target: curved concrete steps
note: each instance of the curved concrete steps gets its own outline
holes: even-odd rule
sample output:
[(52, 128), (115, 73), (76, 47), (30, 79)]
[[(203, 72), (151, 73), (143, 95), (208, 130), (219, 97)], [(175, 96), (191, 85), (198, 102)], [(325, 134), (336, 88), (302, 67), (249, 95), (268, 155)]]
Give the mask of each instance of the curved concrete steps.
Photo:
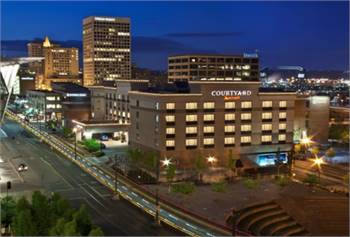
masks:
[(261, 205), (252, 206), (245, 208), (241, 210), (241, 214), (239, 218), (237, 219), (237, 223), (239, 223), (244, 219), (247, 217), (256, 213), (280, 207), (275, 203), (273, 202), (268, 202), (270, 203), (259, 204)]
[(305, 230), (304, 228), (297, 224), (298, 225), (293, 225), (282, 229), (279, 231), (275, 232), (275, 235), (280, 236), (290, 236), (295, 235), (299, 236), (299, 233), (306, 231)]
[(284, 216), (280, 218), (273, 218), (266, 221), (262, 224), (259, 227), (256, 231), (260, 235), (267, 236), (271, 236), (275, 234), (273, 233), (288, 226), (292, 225), (297, 224), (291, 217), (287, 216)]
[(279, 210), (272, 211), (272, 210), (263, 214), (257, 216), (251, 219), (247, 225), (246, 224), (246, 228), (247, 230), (251, 230), (255, 233), (259, 226), (266, 221), (271, 218), (276, 218), (276, 216), (279, 218), (281, 218), (286, 215), (285, 214), (283, 210), (279, 209)]

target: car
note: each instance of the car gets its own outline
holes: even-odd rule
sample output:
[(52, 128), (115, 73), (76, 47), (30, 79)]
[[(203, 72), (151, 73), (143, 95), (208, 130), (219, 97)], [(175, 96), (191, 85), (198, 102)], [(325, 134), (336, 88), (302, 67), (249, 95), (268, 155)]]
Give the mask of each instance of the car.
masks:
[(18, 166), (18, 170), (17, 168), (18, 172), (28, 171), (26, 170), (28, 170), (28, 166), (22, 163)]
[(100, 140), (103, 141), (108, 141), (109, 139), (110, 138), (106, 135), (101, 135)]

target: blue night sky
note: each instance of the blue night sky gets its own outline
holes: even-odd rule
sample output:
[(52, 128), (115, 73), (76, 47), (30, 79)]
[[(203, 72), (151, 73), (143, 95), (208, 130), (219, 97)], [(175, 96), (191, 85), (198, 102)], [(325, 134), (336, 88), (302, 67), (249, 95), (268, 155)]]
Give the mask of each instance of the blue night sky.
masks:
[(2, 2), (1, 13), (1, 40), (31, 40), (35, 38), (42, 38), (46, 35), (55, 40), (82, 40), (82, 18), (92, 15), (111, 16), (126, 16), (131, 18), (133, 42), (133, 60), (138, 66), (156, 69), (166, 69), (168, 55), (186, 53), (210, 53), (233, 54), (258, 51), (261, 59), (262, 66), (274, 67), (281, 65), (300, 65), (309, 69), (324, 70), (329, 69), (348, 70), (349, 58), (349, 2), (176, 2), (77, 2)]

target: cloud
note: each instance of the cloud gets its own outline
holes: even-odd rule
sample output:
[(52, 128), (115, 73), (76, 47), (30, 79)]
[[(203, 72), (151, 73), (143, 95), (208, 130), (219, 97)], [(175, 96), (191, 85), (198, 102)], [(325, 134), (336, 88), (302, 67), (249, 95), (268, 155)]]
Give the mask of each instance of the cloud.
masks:
[(180, 32), (178, 33), (174, 33), (166, 34), (165, 37), (184, 38), (188, 38), (207, 37), (221, 37), (236, 36), (240, 36), (244, 33), (240, 32), (208, 32), (204, 33), (194, 32)]

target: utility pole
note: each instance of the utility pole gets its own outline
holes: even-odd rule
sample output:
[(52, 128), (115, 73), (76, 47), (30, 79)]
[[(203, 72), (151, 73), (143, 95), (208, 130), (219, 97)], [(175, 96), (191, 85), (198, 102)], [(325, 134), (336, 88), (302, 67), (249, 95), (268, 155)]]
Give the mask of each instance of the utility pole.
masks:
[(115, 196), (114, 196), (116, 200), (120, 200), (120, 195), (118, 189), (118, 165), (119, 167), (118, 162), (118, 158), (119, 158), (116, 154), (115, 157), (113, 166), (114, 174), (114, 184)]
[(155, 224), (159, 226), (160, 224), (160, 220), (159, 215), (160, 211), (159, 198), (159, 184), (160, 168), (160, 162), (158, 157), (157, 156), (156, 167), (156, 207), (155, 220)]

